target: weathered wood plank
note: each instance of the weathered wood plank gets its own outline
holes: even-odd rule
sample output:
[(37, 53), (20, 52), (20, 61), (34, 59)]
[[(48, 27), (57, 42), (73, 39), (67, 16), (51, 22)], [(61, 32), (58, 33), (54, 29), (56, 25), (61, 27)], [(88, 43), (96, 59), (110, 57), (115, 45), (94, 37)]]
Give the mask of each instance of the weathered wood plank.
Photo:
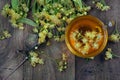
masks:
[[(39, 79), (46, 80), (74, 80), (75, 78), (75, 62), (74, 55), (70, 54), (70, 53), (65, 44), (65, 42), (62, 42), (60, 43), (52, 41), (52, 45), (50, 46), (41, 46), (40, 50), (41, 49), (44, 50), (47, 55), (51, 57), (47, 57), (43, 56), (44, 60), (45, 60), (45, 64), (43, 65), (37, 65), (34, 69), (27, 60), (23, 66), (22, 66), (11, 76), (10, 76), (8, 80), (41, 80)], [(25, 40), (28, 34), (31, 33), (31, 28), (26, 25), (25, 26), (25, 30), (20, 30), (12, 28), (10, 24), (7, 19), (6, 19), (0, 15), (0, 20), (2, 21), (3, 25), (2, 29), (3, 28), (7, 28), (7, 30), (10, 30), (12, 34), (12, 37), (9, 39), (5, 39), (7, 40), (0, 41), (0, 45), (3, 45), (1, 46), (0, 47), (0, 76), (3, 78), (5, 78), (23, 59), (23, 54), (17, 53), (15, 52), (20, 49), (25, 49)], [(57, 70), (57, 66), (55, 62), (56, 61), (51, 59), (56, 59), (60, 58), (62, 53), (67, 53), (69, 57), (68, 64), (68, 69), (64, 72), (60, 72)], [(7, 0), (0, 0), (0, 11), (6, 2), (7, 4)]]
[[(11, 38), (0, 41), (0, 75), (2, 79), (5, 79), (12, 71), (21, 61), (23, 57), (23, 55), (19, 54), (16, 53), (17, 49), (23, 49), (23, 31), (21, 30), (16, 29), (12, 28), (9, 22), (7, 21), (9, 20), (0, 15), (0, 20), (1, 24), (0, 29), (5, 29), (9, 31), (12, 35), (12, 36)], [(10, 76), (8, 80), (22, 80), (23, 74), (22, 67), (20, 67), (14, 74)], [(0, 0), (0, 13), (1, 11), (3, 6), (7, 3), (9, 3), (9, 1), (7, 0)]]
[[(64, 42), (62, 43), (57, 43), (53, 41), (52, 43), (53, 45), (45, 47), (46, 46), (42, 46), (40, 49), (44, 50), (46, 55), (47, 54), (53, 58), (59, 58), (61, 53), (65, 52), (66, 53), (70, 54), (69, 67), (68, 68), (66, 71), (61, 73), (57, 70), (55, 62), (50, 59), (46, 57), (44, 57), (45, 59), (45, 65), (39, 65), (35, 68), (32, 68), (29, 63), (30, 62), (27, 62), (10, 77), (9, 80), (41, 80), (39, 79), (46, 80), (120, 80), (120, 72), (119, 65), (120, 67), (120, 62), (119, 58), (114, 59), (109, 61), (104, 61), (101, 57), (103, 56), (104, 52), (104, 51), (98, 56), (94, 60), (87, 62), (84, 59), (76, 57), (75, 63), (73, 54), (72, 56), (66, 47)], [(5, 41), (0, 41), (0, 79), (2, 76), (2, 78), (9, 74), (13, 69), (23, 58), (24, 57), (20, 54), (16, 54), (15, 51), (18, 49), (23, 49), (24, 47), (22, 46), (24, 46), (23, 42), (25, 38), (25, 35), (23, 38), (23, 34), (25, 34), (27, 35), (29, 31), (29, 27), (28, 29), (27, 27), (25, 31), (20, 31), (12, 28), (8, 22), (8, 20), (4, 18), (0, 15), (0, 21), (1, 19), (4, 27), (12, 32), (13, 36), (12, 38), (4, 40)], [(101, 12), (95, 9), (94, 9), (89, 13), (99, 18), (106, 24), (107, 24), (109, 20), (116, 20), (117, 18), (117, 21), (119, 29), (120, 31), (120, 26), (119, 28), (120, 22), (119, 24), (120, 18), (120, 10), (119, 12), (120, 5), (119, 7), (120, 2), (119, 0), (116, 0), (112, 1), (108, 1), (108, 3), (111, 7), (111, 10), (110, 10), (106, 12)], [(119, 51), (120, 45), (120, 43), (115, 44), (111, 43), (107, 46), (112, 48), (115, 54), (120, 54), (120, 49)], [(0, 10), (1, 10), (4, 4), (7, 3), (8, 0), (0, 0)], [(112, 30), (113, 29), (109, 29), (109, 34)], [(75, 74), (75, 67), (76, 69), (76, 77)], [(89, 3), (89, 1), (87, 0), (85, 1)], [(76, 68), (74, 65), (76, 62)]]
[[(103, 51), (100, 55), (95, 58), (95, 60), (90, 61), (86, 63), (86, 61), (80, 58), (76, 57), (76, 80), (120, 80), (120, 68), (119, 70), (120, 63), (120, 59), (118, 58), (108, 61), (105, 61), (102, 59), (103, 55), (105, 52)], [(110, 10), (106, 12), (99, 12), (98, 10), (94, 9), (91, 11), (91, 14), (99, 18), (106, 24), (107, 24), (109, 20), (117, 20), (117, 24), (119, 28), (120, 31), (120, 17), (119, 13), (120, 15), (120, 9), (119, 11), (120, 5), (119, 7), (120, 1), (118, 0), (111, 1), (113, 0), (108, 1), (106, 0), (108, 4), (109, 5), (111, 6), (111, 10)], [(107, 47), (109, 47), (113, 49), (114, 53), (120, 55), (120, 42), (115, 44), (113, 43), (109, 43)], [(110, 34), (111, 32), (113, 29), (114, 28), (108, 30), (109, 32)]]
[[(41, 46), (40, 50), (44, 51), (44, 53), (45, 54), (41, 55), (45, 62), (45, 64), (43, 65), (37, 65), (36, 68), (33, 68), (32, 77), (30, 76), (32, 78), (26, 79), (23, 80), (27, 80), (40, 80), (38, 79), (47, 80), (74, 80), (75, 78), (75, 67), (74, 58), (73, 54), (72, 57), (70, 53), (67, 48), (68, 47), (66, 47), (64, 42), (62, 43), (60, 43), (52, 41), (51, 42), (52, 45), (48, 46)], [(70, 59), (68, 61), (68, 66), (69, 66), (67, 70), (64, 72), (59, 72), (57, 68), (56, 62), (55, 62), (56, 60), (54, 59), (57, 59), (61, 57), (62, 53), (67, 53)], [(23, 69), (25, 70), (23, 71), (26, 71), (28, 66), (29, 69), (30, 65), (23, 65), (27, 67)], [(25, 72), (27, 73), (26, 74), (31, 74), (29, 73)], [(27, 78), (25, 74), (24, 76), (25, 77)]]

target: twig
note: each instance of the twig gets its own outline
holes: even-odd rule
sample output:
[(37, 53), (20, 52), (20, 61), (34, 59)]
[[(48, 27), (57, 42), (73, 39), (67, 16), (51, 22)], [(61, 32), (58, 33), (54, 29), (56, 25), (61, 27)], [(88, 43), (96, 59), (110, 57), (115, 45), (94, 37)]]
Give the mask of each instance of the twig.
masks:
[(8, 79), (18, 68), (26, 62), (27, 59), (28, 61), (28, 57), (25, 57), (23, 61), (19, 63), (19, 65), (14, 69), (13, 70), (7, 77), (2, 80), (8, 80)]

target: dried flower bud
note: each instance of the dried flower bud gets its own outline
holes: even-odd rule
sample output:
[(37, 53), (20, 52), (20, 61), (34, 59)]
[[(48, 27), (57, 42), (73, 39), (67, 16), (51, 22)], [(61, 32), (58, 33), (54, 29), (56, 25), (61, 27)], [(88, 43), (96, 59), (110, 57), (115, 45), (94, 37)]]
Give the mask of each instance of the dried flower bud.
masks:
[(96, 2), (96, 8), (102, 11), (106, 11), (110, 9), (110, 6), (104, 5), (104, 4), (100, 2)]
[(38, 64), (44, 64), (44, 63), (43, 59), (42, 59), (38, 57), (38, 53), (32, 51), (28, 54), (30, 54), (30, 61), (32, 66), (35, 67), (37, 63)]
[(111, 48), (108, 48), (105, 54), (105, 60), (108, 60), (113, 58), (112, 52)]
[(109, 41), (115, 42), (119, 42), (120, 38), (120, 35), (118, 34), (114, 34), (110, 35), (108, 39), (109, 39)]

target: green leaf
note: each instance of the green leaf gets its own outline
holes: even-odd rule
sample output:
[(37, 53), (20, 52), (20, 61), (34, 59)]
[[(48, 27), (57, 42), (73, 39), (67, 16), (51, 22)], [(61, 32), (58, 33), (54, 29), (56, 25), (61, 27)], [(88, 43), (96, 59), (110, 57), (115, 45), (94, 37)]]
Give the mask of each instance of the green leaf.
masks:
[(16, 11), (20, 10), (19, 9), (19, 0), (11, 0), (11, 4), (13, 9)]
[(35, 13), (36, 11), (36, 0), (35, 0), (32, 6), (32, 13)]
[(22, 23), (23, 23), (36, 27), (38, 26), (35, 22), (30, 19), (26, 18), (22, 18), (16, 21)]

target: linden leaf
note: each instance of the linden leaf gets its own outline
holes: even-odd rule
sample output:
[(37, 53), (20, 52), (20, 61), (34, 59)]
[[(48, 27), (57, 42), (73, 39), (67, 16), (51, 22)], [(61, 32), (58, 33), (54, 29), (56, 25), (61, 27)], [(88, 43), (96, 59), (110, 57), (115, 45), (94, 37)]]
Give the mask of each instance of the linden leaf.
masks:
[(16, 11), (20, 10), (19, 9), (19, 0), (11, 0), (11, 4), (13, 9)]
[(36, 11), (36, 2), (37, 4), (36, 0), (35, 0), (32, 6), (32, 13), (35, 13)]
[(18, 20), (17, 21), (17, 22), (24, 23), (35, 27), (38, 26), (35, 22), (30, 19), (26, 18), (22, 18)]

